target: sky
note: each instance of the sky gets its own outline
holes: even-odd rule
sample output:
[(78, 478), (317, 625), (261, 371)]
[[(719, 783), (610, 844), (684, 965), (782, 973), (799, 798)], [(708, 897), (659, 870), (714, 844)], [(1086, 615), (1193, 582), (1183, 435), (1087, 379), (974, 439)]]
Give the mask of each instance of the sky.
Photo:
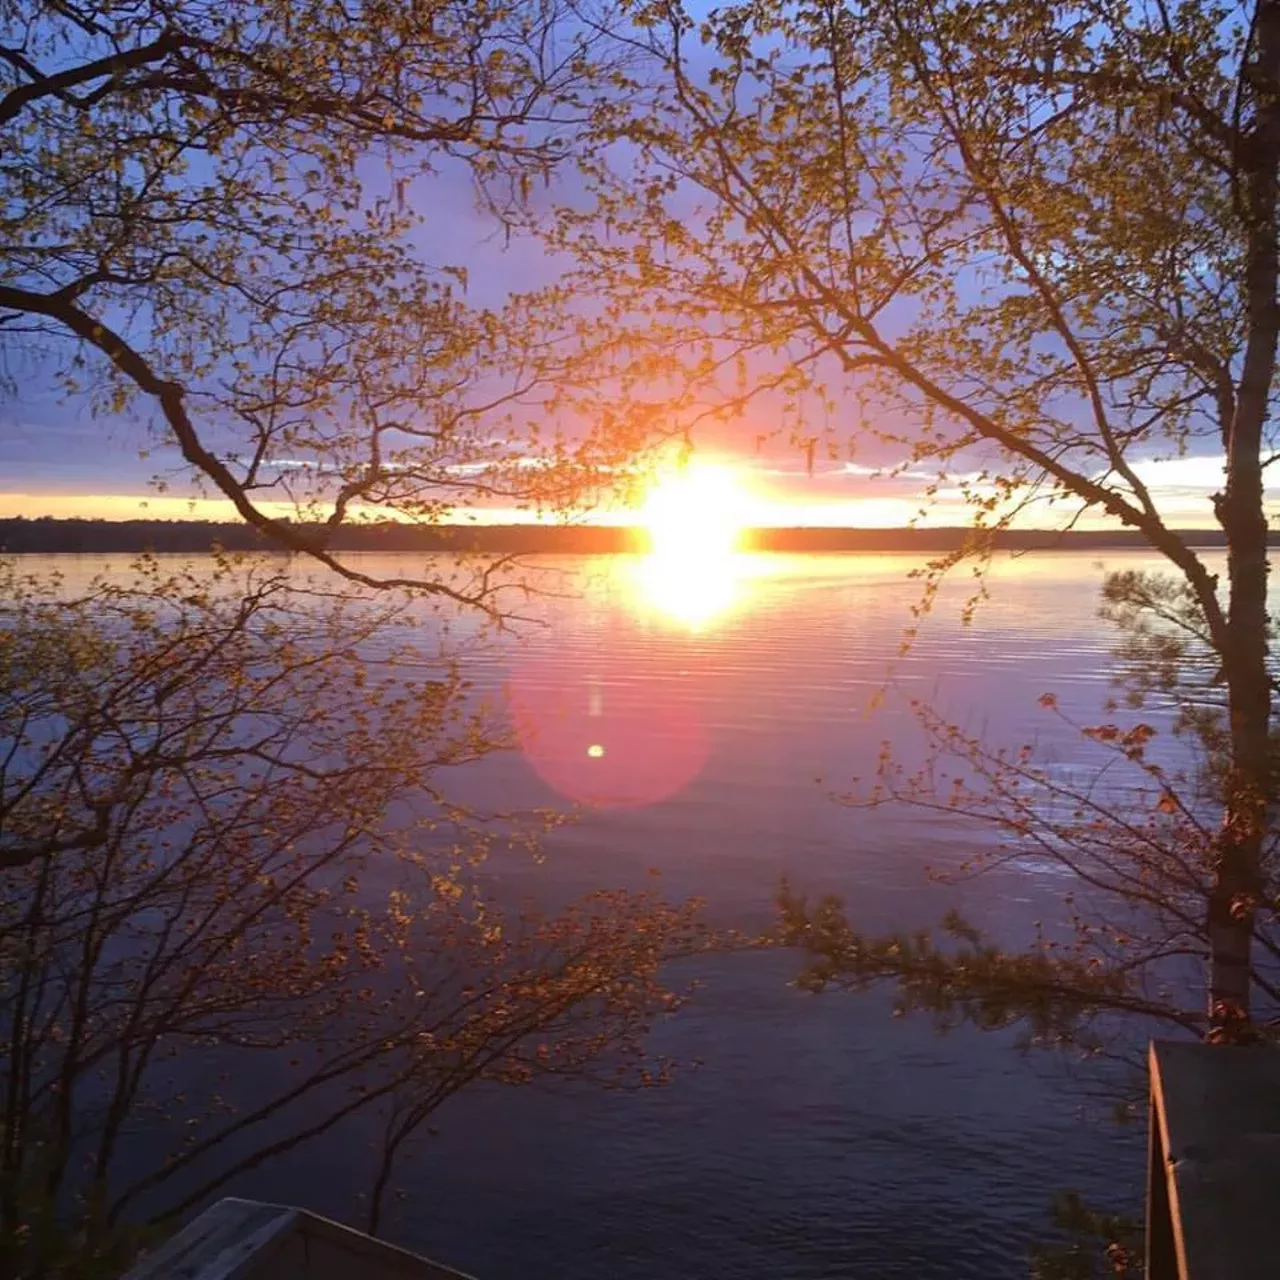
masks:
[[(206, 496), (184, 479), (177, 449), (154, 440), (143, 423), (125, 418), (94, 417), (84, 399), (63, 398), (37, 360), (10, 352), (8, 371), (17, 388), (0, 400), (0, 517), (79, 517), (113, 519), (235, 519), (230, 502)], [(804, 458), (780, 444), (764, 455), (705, 447), (699, 456), (734, 470), (744, 493), (751, 524), (886, 527), (904, 525), (917, 514), (927, 474), (909, 470), (896, 476), (876, 475), (871, 467), (855, 462), (817, 462), (810, 473)], [(1222, 486), (1221, 454), (1138, 464), (1139, 475), (1152, 487), (1172, 525), (1205, 528), (1214, 524), (1209, 497)], [(932, 500), (924, 524), (967, 524), (968, 512), (956, 491), (943, 490)], [(1053, 527), (1071, 513), (1040, 508), (1028, 514), (1023, 523)], [(522, 518), (509, 509), (494, 508), (478, 514), (486, 523)], [(614, 510), (587, 517), (625, 523), (627, 512)], [(493, 270), (502, 269), (501, 251), (495, 251)], [(268, 507), (272, 514), (288, 515), (288, 507)], [(166, 479), (164, 492), (154, 485), (157, 475)]]
[[(20, 346), (0, 351), (11, 389), (0, 393), (0, 517), (183, 518), (235, 519), (230, 502), (204, 495), (186, 479), (176, 449), (155, 438), (143, 421), (94, 416), (83, 398), (66, 398), (55, 387), (48, 364)], [(819, 462), (810, 470), (804, 459), (779, 441), (760, 454), (705, 445), (703, 456), (733, 468), (746, 495), (750, 522), (765, 525), (898, 526), (918, 516), (921, 493), (932, 477), (911, 470), (889, 477), (857, 462)], [(548, 282), (549, 263), (528, 241), (506, 241), (477, 213), (469, 175), (445, 170), (431, 180), (429, 216), (422, 231), (433, 256), (468, 263), (472, 293), (482, 301), (496, 301), (504, 290), (530, 288)], [(1140, 471), (1175, 527), (1206, 527), (1215, 524), (1209, 497), (1223, 486), (1220, 454), (1138, 464)], [(970, 514), (956, 491), (943, 490), (932, 499), (924, 524), (967, 524)], [(1072, 511), (1038, 508), (1024, 517), (1023, 524), (1057, 526), (1073, 515)], [(492, 508), (476, 514), (488, 523), (521, 518), (510, 509)], [(753, 422), (742, 427), (737, 438), (752, 441), (769, 423)], [(586, 517), (625, 522), (627, 513), (614, 510)], [(1106, 517), (1085, 517), (1079, 527), (1107, 525)], [(288, 507), (263, 504), (271, 514), (290, 515)], [(154, 484), (157, 476), (166, 478), (163, 492)]]
[[(162, 493), (151, 482), (167, 451), (155, 449), (147, 460), (139, 459), (136, 432), (120, 424), (84, 422), (70, 405), (62, 408), (62, 419), (40, 422), (7, 409), (0, 423), (0, 516), (111, 519), (198, 519), (229, 520), (237, 518), (229, 501), (199, 495), (193, 486), (171, 482)], [(733, 470), (746, 497), (750, 524), (891, 527), (904, 525), (917, 514), (925, 478), (909, 473), (893, 478), (872, 476), (868, 469), (852, 464), (817, 466), (810, 475), (801, 461), (760, 460), (722, 452), (702, 455)], [(1221, 457), (1202, 457), (1139, 466), (1173, 525), (1190, 528), (1214, 525), (1209, 496), (1221, 487)], [(944, 490), (933, 499), (922, 523), (940, 525), (967, 524), (968, 510), (956, 492)], [(1049, 526), (1060, 524), (1059, 512), (1041, 509), (1028, 515), (1023, 524)], [(511, 509), (494, 507), (477, 514), (486, 523), (524, 518)], [(595, 513), (594, 518), (610, 523), (627, 522), (628, 512), (618, 509)], [(290, 507), (264, 504), (271, 514), (288, 516)], [(1094, 528), (1111, 523), (1100, 517)]]
[[(95, 417), (84, 397), (67, 398), (54, 385), (48, 365), (29, 352), (11, 347), (3, 355), (10, 390), (0, 394), (0, 516), (124, 519), (237, 519), (229, 501), (204, 495), (187, 480), (177, 449), (156, 438), (145, 422), (125, 417)], [(918, 516), (921, 493), (932, 477), (909, 469), (898, 475), (878, 475), (863, 462), (818, 460), (813, 467), (781, 440), (765, 446), (765, 453), (725, 448), (729, 436), (721, 435), (719, 447), (705, 443), (700, 456), (734, 469), (746, 497), (745, 511), (749, 524), (898, 527)], [(434, 186), (430, 234), (469, 262), (478, 293), (536, 286), (548, 274), (527, 243), (495, 241), (476, 216), (469, 183), (438, 180)], [(1209, 455), (1138, 464), (1139, 475), (1150, 485), (1172, 525), (1190, 528), (1215, 525), (1209, 497), (1222, 487), (1222, 456)], [(967, 524), (971, 515), (956, 491), (943, 490), (934, 497), (922, 523), (945, 525)], [(1027, 525), (1058, 526), (1073, 512), (1039, 507), (1022, 519)], [(524, 518), (510, 509), (493, 508), (475, 514), (486, 523)], [(629, 513), (612, 509), (585, 517), (615, 523), (628, 521)], [(765, 422), (752, 422), (738, 430), (738, 439), (753, 441)], [(1106, 527), (1107, 517), (1086, 518), (1077, 527)], [(290, 508), (263, 504), (272, 515), (288, 516)], [(154, 484), (157, 476), (165, 478), (164, 492)]]

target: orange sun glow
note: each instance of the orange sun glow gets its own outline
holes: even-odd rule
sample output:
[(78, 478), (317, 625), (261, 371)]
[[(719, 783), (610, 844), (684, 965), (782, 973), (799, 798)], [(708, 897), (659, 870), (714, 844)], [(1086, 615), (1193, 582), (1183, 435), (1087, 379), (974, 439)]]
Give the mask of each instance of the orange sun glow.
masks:
[(744, 531), (751, 525), (756, 506), (732, 467), (700, 460), (663, 475), (650, 490), (637, 515), (648, 536), (651, 551), (634, 567), (636, 597), (670, 620), (696, 631), (734, 604), (743, 557), (737, 554)]
[(653, 555), (707, 558), (721, 557), (734, 551), (750, 522), (751, 504), (734, 470), (726, 465), (705, 462), (694, 462), (659, 479), (649, 491), (639, 511), (639, 520), (648, 533)]

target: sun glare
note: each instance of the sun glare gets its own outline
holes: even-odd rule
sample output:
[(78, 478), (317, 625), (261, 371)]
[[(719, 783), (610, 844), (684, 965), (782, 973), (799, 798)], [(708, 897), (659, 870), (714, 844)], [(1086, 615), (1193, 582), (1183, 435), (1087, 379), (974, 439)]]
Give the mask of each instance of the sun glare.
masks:
[(633, 590), (643, 606), (692, 631), (699, 631), (732, 607), (738, 595), (739, 571), (736, 558), (731, 552), (716, 556), (679, 557), (674, 554), (655, 554), (642, 558), (634, 568)]
[(662, 477), (649, 492), (637, 515), (649, 538), (650, 551), (635, 567), (634, 589), (639, 599), (668, 618), (697, 631), (734, 604), (743, 556), (737, 554), (744, 530), (752, 524), (753, 504), (732, 467), (706, 462), (696, 462)]
[(660, 479), (649, 492), (639, 512), (640, 521), (648, 534), (653, 555), (706, 558), (725, 556), (735, 550), (749, 521), (750, 503), (734, 471), (725, 465), (695, 462)]

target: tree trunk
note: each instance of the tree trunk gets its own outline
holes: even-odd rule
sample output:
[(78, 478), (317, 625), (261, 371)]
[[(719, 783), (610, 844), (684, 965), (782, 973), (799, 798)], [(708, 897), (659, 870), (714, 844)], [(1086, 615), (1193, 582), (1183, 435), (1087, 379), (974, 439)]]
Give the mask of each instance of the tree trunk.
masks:
[(1271, 687), (1267, 663), (1268, 527), (1264, 508), (1261, 456), (1268, 402), (1275, 373), (1280, 311), (1277, 296), (1280, 268), (1276, 226), (1280, 149), (1280, 0), (1259, 0), (1253, 57), (1243, 73), (1257, 103), (1253, 127), (1237, 146), (1246, 239), (1245, 296), (1248, 336), (1235, 414), (1227, 434), (1227, 489), (1216, 505), (1228, 546), (1227, 652), (1223, 656), (1227, 687), (1232, 759), (1227, 783), (1223, 824), (1208, 911), (1210, 951), (1209, 1016), (1211, 1040), (1250, 1040), (1250, 961), (1256, 903), (1262, 888), (1262, 851), (1267, 819)]

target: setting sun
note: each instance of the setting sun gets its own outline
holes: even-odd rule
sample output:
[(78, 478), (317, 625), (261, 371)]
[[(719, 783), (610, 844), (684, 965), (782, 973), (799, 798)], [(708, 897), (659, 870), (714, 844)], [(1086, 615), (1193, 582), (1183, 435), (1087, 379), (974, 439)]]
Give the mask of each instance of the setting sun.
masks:
[(653, 554), (705, 557), (726, 555), (736, 549), (743, 531), (750, 522), (750, 502), (733, 469), (720, 464), (696, 462), (661, 478), (649, 492), (639, 512), (640, 521), (648, 533)]
[(649, 538), (650, 551), (635, 568), (635, 587), (638, 597), (667, 617), (696, 631), (730, 606), (735, 596), (741, 557), (737, 555), (744, 530), (752, 524), (753, 504), (734, 467), (700, 460), (663, 475), (649, 491), (637, 515)]

